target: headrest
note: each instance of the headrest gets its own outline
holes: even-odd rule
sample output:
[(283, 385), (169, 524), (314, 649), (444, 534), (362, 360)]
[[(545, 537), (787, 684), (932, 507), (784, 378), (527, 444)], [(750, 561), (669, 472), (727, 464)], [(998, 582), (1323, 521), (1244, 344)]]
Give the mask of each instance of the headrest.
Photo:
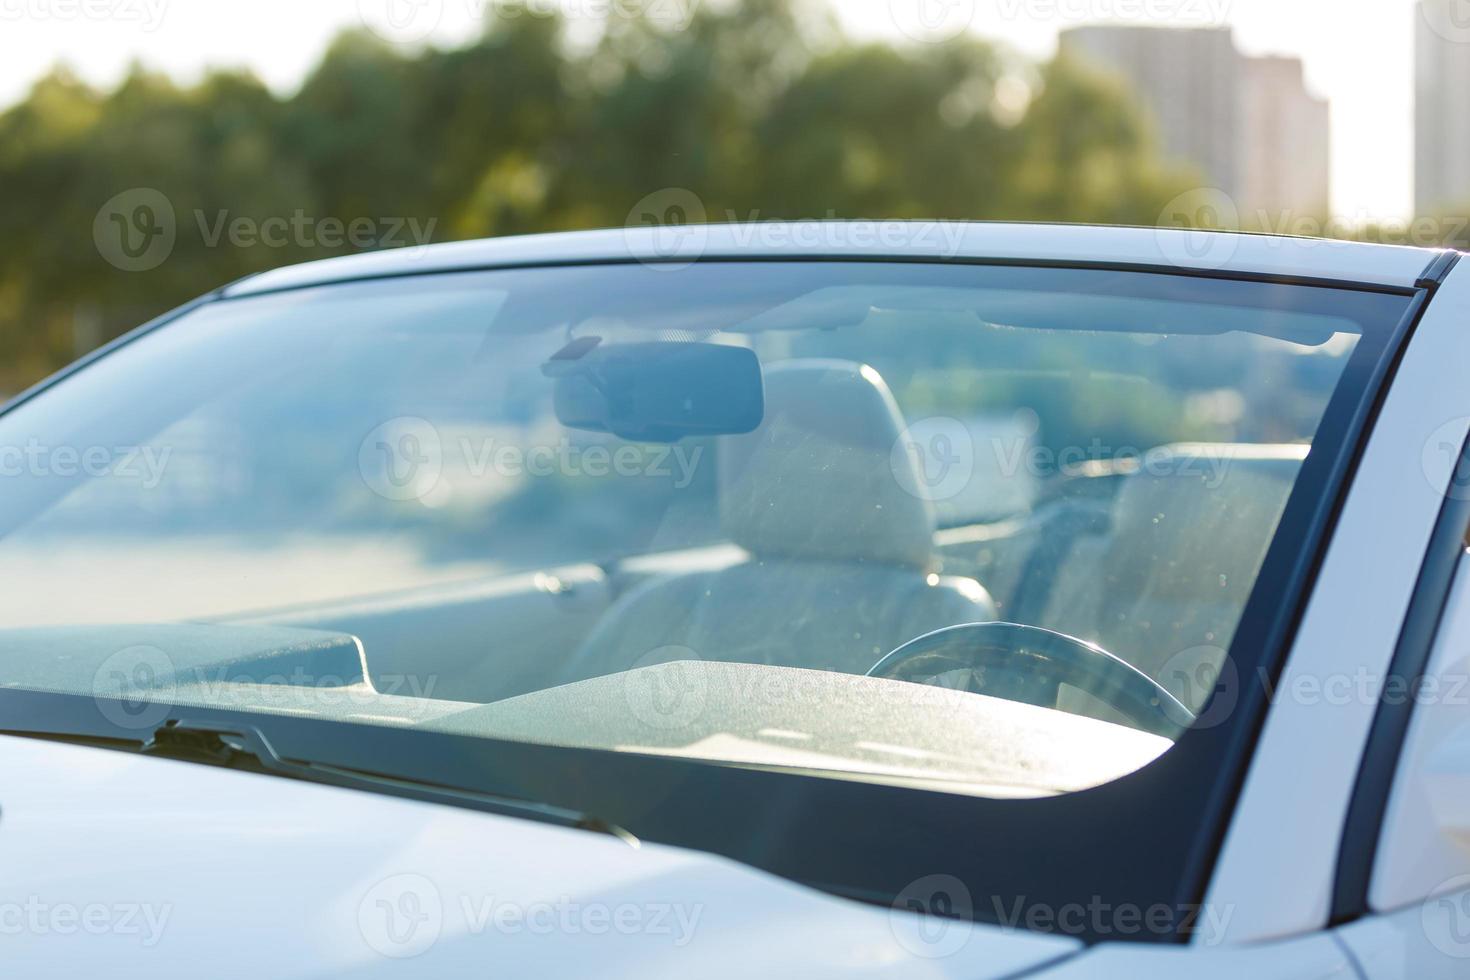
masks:
[(886, 383), (872, 367), (842, 360), (790, 360), (765, 368), (766, 412), (761, 426), (751, 434), (723, 439), (719, 448), (721, 524), (731, 539), (758, 558), (779, 557), (800, 559), (871, 562), (928, 569), (933, 559), (934, 514), (929, 502), (903, 489), (924, 485), (918, 474), (896, 474), (895, 466), (916, 466), (910, 454), (893, 451), (906, 426)]
[(1107, 570), (1113, 595), (1243, 603), (1256, 577), (1308, 448), (1296, 444), (1174, 444), (1149, 453), (1141, 470), (1125, 478), (1116, 499), (1113, 539)]

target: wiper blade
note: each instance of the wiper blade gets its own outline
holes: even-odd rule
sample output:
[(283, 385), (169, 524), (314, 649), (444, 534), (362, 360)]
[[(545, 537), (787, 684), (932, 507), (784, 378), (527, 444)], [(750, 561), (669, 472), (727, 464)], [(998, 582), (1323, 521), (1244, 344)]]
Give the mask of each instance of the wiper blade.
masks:
[(636, 848), (640, 846), (638, 838), (622, 827), (583, 812), (546, 803), (452, 787), (389, 774), (282, 758), (256, 726), (239, 723), (194, 722), (186, 719), (170, 719), (138, 741), (20, 732), (5, 733), (128, 749), (147, 755), (279, 775), (342, 788), (367, 790), (420, 801), (450, 805), (610, 835)]

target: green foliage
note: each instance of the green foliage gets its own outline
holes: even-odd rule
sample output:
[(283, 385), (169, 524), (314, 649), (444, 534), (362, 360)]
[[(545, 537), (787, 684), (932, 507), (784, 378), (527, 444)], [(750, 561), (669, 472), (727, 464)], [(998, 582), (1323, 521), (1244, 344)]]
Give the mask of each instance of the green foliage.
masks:
[[(939, 45), (858, 45), (843, 40), (827, 18), (800, 0), (704, 4), (684, 30), (618, 16), (591, 43), (571, 44), (555, 18), (499, 19), (467, 47), (403, 52), (359, 31), (340, 35), (296, 94), (280, 99), (248, 74), (215, 73), (189, 88), (136, 67), (114, 92), (96, 92), (60, 69), (38, 82), (24, 101), (0, 115), (0, 391), (16, 390), (87, 348), (191, 296), (254, 271), (358, 249), (360, 243), (291, 234), (276, 242), (230, 234), (231, 223), (358, 221), (414, 220), (438, 240), (625, 224), (634, 205), (651, 192), (678, 186), (699, 195), (707, 220), (846, 217), (926, 217), (1155, 223), (1163, 204), (1193, 181), (1159, 165), (1153, 139), (1125, 92), (1063, 60), (1040, 66), (975, 38)], [(177, 239), (165, 262), (145, 271), (125, 271), (108, 262), (94, 243), (93, 225), (104, 202), (132, 188), (154, 188), (173, 205)]]

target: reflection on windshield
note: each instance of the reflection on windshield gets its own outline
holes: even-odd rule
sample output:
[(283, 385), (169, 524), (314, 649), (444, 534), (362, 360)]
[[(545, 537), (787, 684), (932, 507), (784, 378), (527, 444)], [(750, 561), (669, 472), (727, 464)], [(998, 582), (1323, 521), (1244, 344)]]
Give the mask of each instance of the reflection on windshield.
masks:
[[(433, 700), (486, 706), (464, 717), (482, 730), (523, 738), (721, 758), (840, 759), (861, 771), (923, 770), (943, 738), (897, 708), (896, 689), (946, 690), (967, 717), (1008, 718), (1011, 744), (1084, 721), (1144, 735), (1169, 730), (1159, 704), (1200, 709), (1212, 689), (1315, 435), (1367, 320), (1389, 320), (1399, 298), (1130, 274), (951, 267), (770, 263), (743, 269), (701, 264), (676, 273), (636, 266), (462, 274), (323, 288), (211, 304), (119, 351), (0, 420), (0, 442), (22, 461), (0, 513), (0, 550), (15, 583), (0, 599), (6, 628), (202, 622), (272, 626), (353, 638), (363, 649), (366, 691), (394, 676), (433, 677)], [(946, 627), (1003, 622), (1040, 627), (1066, 638), (1059, 646), (1006, 646), (997, 630), (885, 678), (864, 676), (893, 651)], [(748, 685), (797, 690), (795, 670), (844, 679), (819, 705), (754, 699)], [(736, 701), (771, 713), (726, 719), (714, 665), (745, 665)], [(573, 718), (551, 688), (602, 708)], [(629, 710), (628, 685), (647, 683), (649, 709)], [(1137, 740), (1122, 756), (1147, 760), (1161, 749)]]

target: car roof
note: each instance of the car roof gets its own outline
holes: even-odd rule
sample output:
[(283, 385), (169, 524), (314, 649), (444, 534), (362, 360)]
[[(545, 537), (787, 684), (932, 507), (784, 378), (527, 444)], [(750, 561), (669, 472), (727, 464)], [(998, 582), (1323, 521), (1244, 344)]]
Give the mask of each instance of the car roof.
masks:
[(918, 221), (813, 221), (680, 225), (540, 234), (404, 247), (308, 262), (255, 275), (227, 287), (223, 295), (238, 296), (368, 278), (485, 268), (625, 261), (687, 263), (702, 259), (922, 259), (1132, 267), (1340, 282), (1383, 287), (1411, 288), (1441, 252), (1433, 249), (1230, 232), (1080, 225)]

